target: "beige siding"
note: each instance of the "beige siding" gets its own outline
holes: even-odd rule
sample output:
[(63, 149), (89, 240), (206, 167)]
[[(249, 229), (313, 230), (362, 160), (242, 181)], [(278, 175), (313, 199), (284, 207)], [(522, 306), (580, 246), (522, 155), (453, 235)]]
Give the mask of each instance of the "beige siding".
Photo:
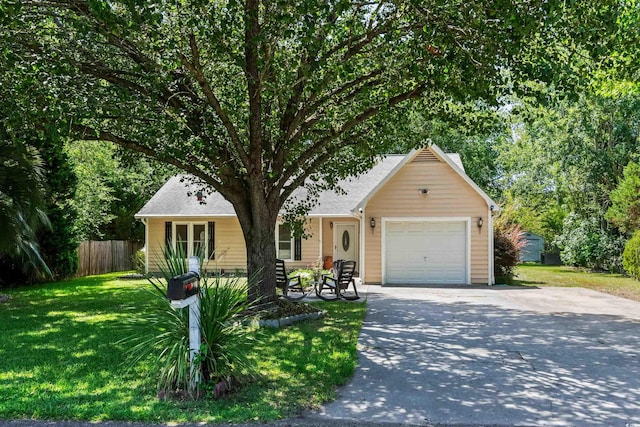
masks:
[(212, 219), (215, 223), (215, 240), (214, 244), (215, 252), (215, 259), (209, 261), (207, 268), (213, 270), (228, 272), (232, 272), (236, 270), (246, 271), (246, 248), (241, 227), (237, 218), (222, 218)]
[(162, 258), (162, 253), (165, 243), (165, 219), (155, 218), (149, 218), (147, 222), (148, 234), (148, 241), (146, 244), (146, 248), (148, 260), (148, 267), (150, 272), (157, 272), (159, 263)]
[[(148, 231), (149, 241), (147, 245), (149, 257), (149, 271), (154, 272), (159, 271), (158, 264), (161, 259), (165, 240), (165, 222), (170, 220), (174, 223), (215, 221), (215, 259), (207, 261), (205, 268), (209, 270), (232, 272), (237, 269), (246, 271), (246, 249), (241, 228), (238, 219), (233, 217), (215, 218), (199, 218), (167, 217), (165, 218), (149, 218), (148, 223)], [(311, 219), (306, 226), (311, 237), (302, 240), (302, 261), (291, 261), (287, 262), (287, 268), (300, 268), (309, 266), (320, 257), (319, 226), (319, 219)]]
[(305, 232), (309, 237), (306, 239), (302, 239), (302, 259), (298, 261), (287, 261), (286, 265), (287, 269), (302, 268), (308, 268), (321, 257), (320, 250), (320, 220), (317, 218), (313, 218), (308, 220), (305, 226)]
[[(444, 162), (435, 161), (407, 163), (370, 199), (365, 209), (366, 221), (365, 243), (366, 247), (365, 260), (366, 275), (365, 280), (369, 283), (382, 283), (382, 218), (413, 218), (432, 217), (445, 218), (449, 217), (464, 218), (471, 218), (470, 232), (471, 276), (471, 283), (488, 283), (488, 234), (487, 205), (485, 201), (472, 187)], [(368, 223), (372, 217), (376, 219), (376, 228), (372, 231)], [(485, 225), (480, 229), (476, 226), (479, 217), (483, 218)], [(421, 194), (420, 190), (425, 188), (430, 190), (428, 195)]]

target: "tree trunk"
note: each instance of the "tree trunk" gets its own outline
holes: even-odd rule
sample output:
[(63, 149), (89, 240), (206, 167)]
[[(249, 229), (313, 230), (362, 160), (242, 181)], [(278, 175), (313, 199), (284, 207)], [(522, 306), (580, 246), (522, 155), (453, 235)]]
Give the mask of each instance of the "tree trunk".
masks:
[(264, 199), (258, 202), (254, 198), (252, 206), (235, 207), (245, 240), (247, 261), (247, 273), (249, 281), (249, 300), (256, 303), (269, 305), (276, 299), (275, 262), (276, 257), (275, 234), (275, 229), (279, 207), (269, 205)]
[(276, 258), (275, 237), (275, 220), (262, 224), (254, 224), (252, 232), (252, 238), (248, 239), (245, 236), (247, 255), (247, 270), (249, 281), (249, 300), (253, 302), (268, 304), (272, 303), (276, 297), (276, 285), (275, 262)]

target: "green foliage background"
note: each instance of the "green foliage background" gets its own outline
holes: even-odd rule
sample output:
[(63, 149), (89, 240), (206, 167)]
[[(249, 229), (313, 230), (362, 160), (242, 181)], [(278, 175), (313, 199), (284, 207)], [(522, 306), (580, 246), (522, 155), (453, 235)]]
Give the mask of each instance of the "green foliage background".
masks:
[(637, 230), (629, 240), (625, 246), (623, 254), (623, 265), (625, 272), (635, 279), (640, 280), (640, 230)]

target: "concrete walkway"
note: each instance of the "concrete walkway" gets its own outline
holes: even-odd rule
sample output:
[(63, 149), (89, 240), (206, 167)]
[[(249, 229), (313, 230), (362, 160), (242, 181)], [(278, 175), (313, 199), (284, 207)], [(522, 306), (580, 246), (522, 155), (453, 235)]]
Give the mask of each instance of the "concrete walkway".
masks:
[(395, 288), (372, 286), (368, 288), (368, 312), (360, 337), (360, 365), (353, 380), (340, 391), (338, 400), (308, 417), (329, 420), (351, 420), (413, 424), (512, 425), (577, 426), (595, 425), (640, 427), (640, 303), (592, 291), (576, 288), (457, 287)]

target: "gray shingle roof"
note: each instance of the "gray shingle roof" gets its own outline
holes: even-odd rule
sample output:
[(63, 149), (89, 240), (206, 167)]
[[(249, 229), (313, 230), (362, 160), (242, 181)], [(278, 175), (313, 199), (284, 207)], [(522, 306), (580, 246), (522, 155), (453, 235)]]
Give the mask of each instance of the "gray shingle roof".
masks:
[(232, 205), (217, 192), (207, 195), (205, 199), (206, 204), (201, 204), (197, 199), (195, 194), (198, 190), (198, 187), (190, 182), (187, 175), (177, 175), (170, 178), (158, 191), (143, 207), (136, 215), (136, 217), (181, 216), (234, 216), (236, 215)]
[[(169, 179), (135, 216), (138, 217), (154, 217), (177, 216), (187, 217), (236, 216), (232, 205), (216, 192), (205, 196), (205, 205), (198, 202), (195, 194), (199, 188), (195, 185), (189, 183), (188, 175), (178, 175)], [(359, 203), (404, 159), (406, 155), (389, 155), (367, 172), (359, 176), (343, 180), (338, 185), (344, 190), (344, 194), (331, 190), (322, 192), (319, 196), (317, 205), (308, 213), (312, 216), (351, 216)], [(306, 197), (306, 190), (302, 188), (295, 191), (291, 198), (298, 200)], [(460, 156), (447, 154), (455, 164), (461, 167)]]

